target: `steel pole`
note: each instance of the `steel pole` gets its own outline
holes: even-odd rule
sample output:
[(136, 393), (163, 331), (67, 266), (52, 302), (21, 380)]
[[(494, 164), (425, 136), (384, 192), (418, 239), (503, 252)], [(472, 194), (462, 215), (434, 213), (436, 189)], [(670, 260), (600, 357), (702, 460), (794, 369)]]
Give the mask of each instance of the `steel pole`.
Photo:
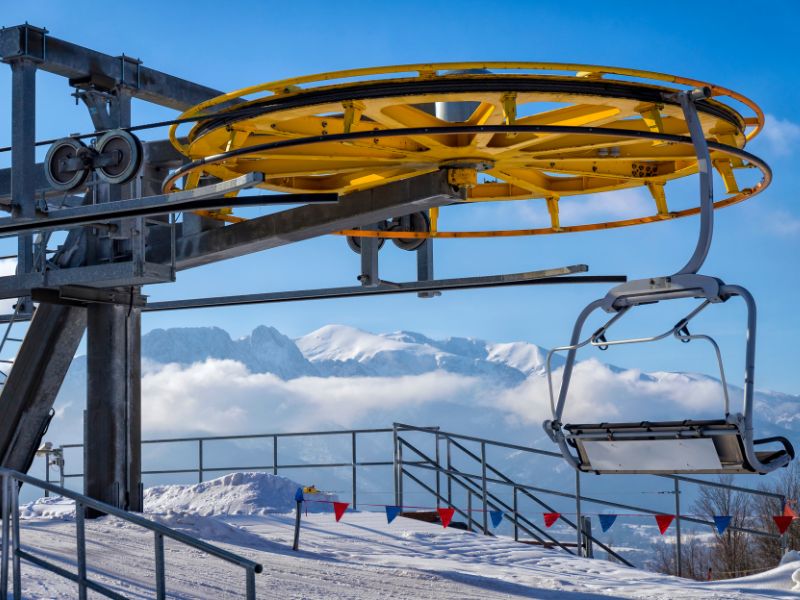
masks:
[(680, 489), (679, 480), (675, 479), (674, 482), (675, 507), (676, 515), (676, 573), (678, 577), (682, 577), (682, 555), (681, 536)]

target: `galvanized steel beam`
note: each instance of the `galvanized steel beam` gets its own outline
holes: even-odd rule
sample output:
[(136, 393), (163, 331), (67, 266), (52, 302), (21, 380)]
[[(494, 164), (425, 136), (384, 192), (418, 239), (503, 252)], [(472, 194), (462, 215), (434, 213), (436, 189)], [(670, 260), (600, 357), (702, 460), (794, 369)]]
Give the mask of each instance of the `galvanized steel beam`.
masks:
[[(308, 205), (268, 215), (226, 227), (177, 238), (176, 267), (180, 270), (212, 263), (333, 233), (346, 228), (367, 226), (388, 218), (398, 217), (432, 207), (451, 203), (463, 199), (463, 191), (450, 185), (444, 170), (392, 183), (379, 187), (342, 196), (336, 205)], [(154, 261), (159, 262), (168, 257), (169, 245), (166, 241), (153, 246), (151, 253)]]
[(21, 25), (0, 30), (0, 59), (7, 62), (19, 57), (26, 57), (36, 61), (39, 69), (68, 78), (74, 83), (85, 82), (106, 90), (122, 87), (128, 87), (134, 97), (163, 106), (181, 111), (213, 97), (221, 95), (220, 91), (143, 66), (140, 61), (124, 55), (115, 57), (49, 36), (42, 30), (26, 25)]

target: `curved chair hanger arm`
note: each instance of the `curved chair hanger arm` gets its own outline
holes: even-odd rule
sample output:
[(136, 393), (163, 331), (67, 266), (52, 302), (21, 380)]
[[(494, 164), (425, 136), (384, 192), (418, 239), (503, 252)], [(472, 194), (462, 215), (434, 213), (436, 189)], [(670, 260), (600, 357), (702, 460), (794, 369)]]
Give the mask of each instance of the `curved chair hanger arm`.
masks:
[(700, 88), (677, 94), (677, 99), (681, 105), (697, 157), (700, 180), (700, 215), (701, 219), (699, 237), (694, 251), (687, 263), (675, 274), (696, 274), (704, 263), (709, 251), (713, 234), (713, 181), (711, 171), (711, 160), (708, 145), (697, 112), (695, 102), (708, 97), (711, 92), (709, 88)]

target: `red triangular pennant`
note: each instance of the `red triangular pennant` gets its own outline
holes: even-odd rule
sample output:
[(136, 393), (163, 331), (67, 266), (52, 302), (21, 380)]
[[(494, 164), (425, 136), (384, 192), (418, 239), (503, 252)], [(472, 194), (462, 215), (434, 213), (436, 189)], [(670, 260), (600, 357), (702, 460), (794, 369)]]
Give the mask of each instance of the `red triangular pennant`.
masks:
[(772, 517), (777, 526), (780, 534), (783, 534), (788, 529), (792, 522), (794, 518), (790, 515), (778, 515)]
[(455, 512), (455, 508), (437, 508), (438, 513), (442, 524), (444, 528), (447, 528), (450, 523), (451, 522)]
[(794, 519), (799, 518), (797, 513), (791, 508), (788, 502), (784, 505), (783, 516), (790, 516)]
[(544, 516), (544, 522), (546, 527), (549, 528), (558, 520), (561, 515), (557, 512), (552, 512), (548, 513), (544, 513), (543, 518)]
[(341, 502), (333, 502), (333, 506), (334, 510), (335, 518), (338, 523), (346, 510), (349, 506), (349, 503)]
[(673, 521), (675, 517), (674, 515), (659, 514), (661, 515), (654, 515), (661, 534), (662, 536), (667, 530)]

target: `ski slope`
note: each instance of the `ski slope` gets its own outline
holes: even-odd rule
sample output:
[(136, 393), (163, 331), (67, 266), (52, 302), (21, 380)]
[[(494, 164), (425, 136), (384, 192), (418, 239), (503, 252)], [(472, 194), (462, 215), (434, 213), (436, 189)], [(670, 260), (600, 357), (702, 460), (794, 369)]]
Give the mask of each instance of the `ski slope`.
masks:
[[(681, 599), (722, 599), (797, 598), (791, 576), (800, 569), (800, 562), (791, 562), (758, 576), (715, 583), (694, 582), (628, 568), (607, 561), (578, 558), (559, 551), (524, 545), (503, 537), (490, 537), (402, 518), (387, 524), (384, 513), (348, 511), (338, 524), (329, 512), (303, 514), (300, 553), (291, 552), (294, 514), (269, 512), (268, 508), (281, 502), (288, 480), (265, 474), (247, 474), (191, 486), (162, 486), (148, 491), (148, 517), (263, 563), (265, 572), (257, 576), (258, 598), (327, 599), (474, 599), (525, 598), (587, 600), (602, 598)], [(154, 575), (152, 534), (111, 517), (87, 522), (87, 560), (91, 576), (132, 598), (152, 598)], [(171, 598), (238, 598), (244, 593), (244, 572), (194, 550), (168, 541), (166, 545), (167, 588)], [(21, 538), (24, 547), (70, 569), (75, 569), (74, 506), (58, 497), (24, 505)], [(24, 598), (75, 598), (77, 593), (73, 583), (23, 563)]]

